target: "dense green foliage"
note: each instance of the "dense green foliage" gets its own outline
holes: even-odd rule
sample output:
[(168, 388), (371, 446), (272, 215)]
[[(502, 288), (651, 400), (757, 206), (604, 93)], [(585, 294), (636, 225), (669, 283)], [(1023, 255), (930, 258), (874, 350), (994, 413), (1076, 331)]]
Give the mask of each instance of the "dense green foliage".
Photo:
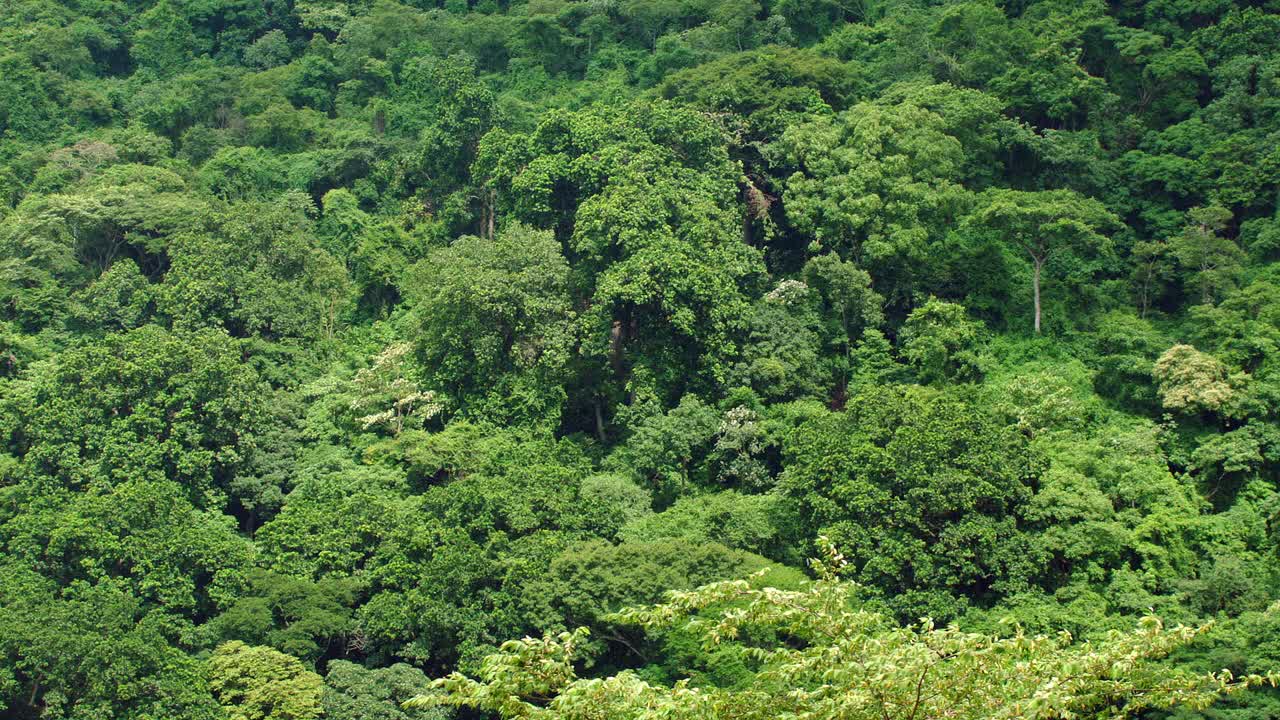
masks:
[[(607, 0), (12, 0), (0, 11), (0, 715), (21, 720), (206, 718), (422, 720), (475, 712), (628, 718), (642, 702), (664, 717), (754, 717), (786, 698), (796, 716), (948, 717), (935, 700), (975, 717), (1094, 714), (1187, 720), (1257, 720), (1280, 716), (1280, 691), (1229, 680), (1280, 669), (1280, 2), (1050, 0)], [(874, 705), (842, 656), (877, 647), (893, 702)], [(944, 646), (947, 659), (908, 712), (923, 648)], [(840, 577), (811, 582), (825, 537), (845, 554)], [(499, 707), (492, 699), (524, 681), (533, 694)], [(1035, 669), (1021, 675), (980, 660), (989, 653)], [(801, 628), (787, 602), (819, 618)]]

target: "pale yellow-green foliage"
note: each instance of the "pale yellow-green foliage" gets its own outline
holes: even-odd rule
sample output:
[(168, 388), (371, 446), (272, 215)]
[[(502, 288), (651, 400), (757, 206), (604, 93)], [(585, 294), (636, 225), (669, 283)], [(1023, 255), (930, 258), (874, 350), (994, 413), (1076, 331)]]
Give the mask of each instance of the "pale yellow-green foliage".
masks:
[(269, 647), (248, 645), (238, 640), (219, 645), (207, 662), (210, 688), (225, 710), (230, 720), (310, 720), (322, 716), (321, 698), (323, 681), (319, 675), (306, 669), (298, 659)]
[(1008, 638), (969, 633), (954, 627), (938, 628), (929, 619), (905, 628), (852, 602), (855, 585), (834, 578), (843, 558), (831, 550), (827, 562), (815, 563), (820, 579), (799, 592), (756, 587), (750, 579), (715, 583), (691, 591), (669, 593), (664, 604), (621, 612), (615, 619), (653, 631), (681, 627), (698, 633), (709, 648), (738, 653), (757, 669), (747, 686), (730, 689), (694, 685), (685, 679), (671, 687), (652, 685), (629, 671), (604, 679), (579, 679), (574, 664), (587, 630), (509, 642), (483, 663), (477, 680), (455, 673), (434, 683), (444, 694), (415, 698), (410, 704), (444, 703), (496, 713), (499, 717), (547, 720), (772, 720), (777, 718), (871, 720), (1065, 720), (1088, 717), (1130, 717), (1148, 709), (1184, 705), (1202, 709), (1223, 694), (1264, 682), (1275, 683), (1276, 677), (1234, 677), (1228, 672), (1198, 675), (1173, 670), (1153, 662), (1193, 639), (1203, 628), (1166, 628), (1156, 617), (1145, 618), (1133, 632), (1114, 632), (1096, 641), (1078, 641), (1066, 633), (1033, 636), (1015, 629)]
[(1162, 354), (1153, 367), (1152, 374), (1158, 385), (1162, 403), (1165, 408), (1177, 411), (1194, 412), (1202, 410), (1219, 411), (1232, 399), (1233, 390), (1228, 378), (1227, 368), (1215, 358), (1189, 345), (1179, 344), (1170, 348)]
[(359, 370), (353, 378), (358, 394), (351, 407), (358, 411), (376, 411), (357, 419), (365, 430), (376, 426), (387, 426), (395, 436), (400, 434), (409, 418), (428, 419), (440, 413), (443, 408), (433, 392), (420, 389), (417, 383), (405, 376), (404, 358), (411, 350), (409, 343), (396, 343), (387, 347), (376, 356), (372, 367)]

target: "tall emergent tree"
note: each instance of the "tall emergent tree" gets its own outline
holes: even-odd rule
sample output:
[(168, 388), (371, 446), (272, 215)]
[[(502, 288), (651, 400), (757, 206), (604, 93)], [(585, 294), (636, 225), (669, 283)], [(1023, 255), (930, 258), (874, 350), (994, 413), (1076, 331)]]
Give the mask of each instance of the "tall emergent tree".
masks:
[(1032, 261), (1033, 276), (1034, 329), (1037, 334), (1041, 332), (1041, 275), (1046, 264), (1053, 256), (1070, 254), (1087, 255), (1103, 253), (1108, 249), (1109, 240), (1103, 233), (1119, 225), (1119, 220), (1098, 201), (1069, 190), (1025, 191), (1006, 189), (995, 189), (984, 192), (978, 208), (966, 221), (972, 224), (985, 227), (999, 234), (1003, 240), (1026, 252)]

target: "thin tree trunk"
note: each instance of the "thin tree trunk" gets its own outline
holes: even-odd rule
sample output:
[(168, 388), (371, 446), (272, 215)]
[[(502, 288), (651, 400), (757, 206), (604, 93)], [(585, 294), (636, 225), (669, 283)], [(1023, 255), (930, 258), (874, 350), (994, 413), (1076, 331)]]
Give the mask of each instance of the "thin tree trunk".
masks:
[(620, 377), (624, 376), (623, 361), (624, 326), (622, 320), (614, 320), (611, 327), (609, 349), (610, 362), (613, 370), (616, 376)]
[(487, 229), (488, 237), (491, 241), (495, 236), (496, 195), (496, 190), (490, 189), (488, 193), (488, 214)]

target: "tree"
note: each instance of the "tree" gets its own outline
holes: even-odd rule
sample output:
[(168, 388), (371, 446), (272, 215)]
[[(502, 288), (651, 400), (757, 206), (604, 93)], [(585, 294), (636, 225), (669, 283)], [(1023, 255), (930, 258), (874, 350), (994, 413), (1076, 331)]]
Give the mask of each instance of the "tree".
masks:
[(1156, 390), (1151, 378), (1152, 366), (1157, 356), (1172, 344), (1151, 322), (1123, 311), (1114, 311), (1099, 318), (1096, 336), (1099, 354), (1098, 371), (1093, 380), (1093, 385), (1099, 395), (1112, 399), (1132, 408), (1153, 411), (1157, 405)]
[(374, 358), (372, 367), (358, 370), (353, 380), (357, 394), (351, 408), (359, 412), (375, 411), (357, 419), (365, 430), (378, 425), (385, 425), (393, 435), (398, 435), (405, 429), (406, 423), (419, 423), (440, 413), (442, 409), (433, 392), (421, 390), (413, 379), (406, 377), (405, 358), (413, 348), (407, 343), (396, 343), (387, 347)]
[(490, 239), (465, 235), (448, 247), (435, 249), (410, 270), (405, 290), (414, 306), (415, 350), (424, 370), (424, 386), (447, 396), (451, 404), (478, 417), (513, 418), (536, 422), (559, 421), (563, 379), (573, 341), (573, 319), (567, 291), (568, 267), (552, 234), (514, 223)]
[(48, 74), (41, 72), (25, 57), (17, 53), (6, 52), (0, 59), (0, 131), (27, 140), (44, 141), (55, 133), (61, 125), (57, 102), (52, 95), (53, 80)]
[[(1145, 613), (1155, 606), (1173, 612), (1181, 605), (1177, 578), (1191, 577), (1209, 553), (1202, 503), (1194, 487), (1171, 472), (1169, 458), (1161, 446), (1161, 430), (1153, 423), (1116, 418), (1092, 431), (1070, 423), (1089, 410), (1048, 397), (1046, 404), (1058, 402), (1067, 422), (1053, 421), (1034, 443), (1045, 469), (1040, 472), (1035, 493), (1021, 512), (1021, 523), (1043, 561), (1038, 584), (1050, 592), (1088, 592), (1080, 606), (1099, 600), (1128, 613)], [(1092, 609), (1061, 607), (1050, 594), (1048, 612), (1022, 615), (1023, 620), (1042, 630), (1057, 624), (1080, 634), (1115, 625), (1115, 619)], [(1049, 415), (1011, 397), (1022, 408), (1020, 414), (1033, 424)], [(1035, 596), (1035, 592), (1025, 594), (991, 613), (992, 619)]]
[(701, 113), (666, 102), (632, 102), (618, 108), (549, 113), (529, 136), (493, 131), (483, 140), (476, 167), (496, 193), (498, 206), (525, 222), (554, 229), (574, 269), (572, 288), (575, 301), (585, 308), (582, 318), (588, 396), (582, 406), (604, 405), (600, 398), (654, 392), (673, 403), (689, 388), (720, 383), (737, 351), (736, 335), (749, 306), (748, 288), (764, 270), (759, 251), (742, 243), (742, 217), (736, 202), (740, 169), (730, 160), (723, 131)]
[(42, 571), (62, 598), (76, 595), (84, 585), (110, 586), (129, 595), (130, 602), (137, 602), (139, 613), (160, 609), (166, 621), (179, 626), (203, 621), (240, 591), (255, 550), (249, 541), (236, 533), (232, 519), (220, 513), (197, 511), (176, 482), (129, 479), (114, 487), (100, 487), (86, 492), (66, 492), (24, 485), (14, 499), (21, 499), (20, 512), (0, 526), (0, 546), (13, 561)]
[(281, 31), (277, 29), (270, 31), (258, 38), (250, 45), (244, 49), (243, 56), (245, 64), (260, 69), (268, 69), (283, 64), (289, 60), (291, 53), (286, 35)]
[[(0, 265), (0, 309), (7, 320), (15, 321), (30, 330), (56, 322), (65, 312), (69, 293), (67, 288), (86, 274), (76, 257), (75, 225), (47, 211), (47, 202), (27, 202), (20, 210), (0, 219), (0, 248), (4, 258)], [(25, 212), (29, 206), (35, 212)]]
[(652, 631), (683, 627), (702, 640), (705, 647), (723, 649), (759, 668), (738, 688), (695, 686), (684, 680), (672, 686), (652, 685), (631, 671), (600, 679), (579, 679), (574, 666), (588, 633), (584, 630), (507, 642), (480, 667), (478, 681), (456, 673), (433, 683), (445, 696), (422, 696), (409, 701), (410, 707), (443, 703), (512, 718), (583, 720), (590, 718), (711, 717), (727, 720), (763, 720), (783, 713), (797, 717), (918, 720), (1082, 717), (1100, 712), (1112, 717), (1135, 717), (1147, 710), (1180, 706), (1204, 708), (1223, 695), (1280, 679), (1275, 675), (1233, 677), (1229, 672), (1200, 674), (1169, 670), (1157, 661), (1191, 641), (1204, 629), (1180, 626), (1167, 630), (1157, 618), (1146, 617), (1133, 632), (1113, 632), (1096, 642), (1077, 642), (1067, 633), (1051, 636), (1017, 633), (1005, 638), (961, 632), (957, 627), (938, 628), (929, 620), (903, 628), (851, 603), (857, 586), (834, 579), (842, 558), (833, 552), (829, 562), (817, 564), (820, 580), (794, 592), (755, 586), (745, 579), (715, 583), (691, 591), (670, 593), (666, 603), (619, 613), (617, 618)]
[(6, 419), (2, 426), (13, 451), (19, 455), (39, 485), (79, 491), (139, 480), (176, 482), (197, 507), (223, 509), (229, 499), (228, 485), (266, 420), (262, 405), (265, 388), (255, 371), (245, 362), (238, 344), (221, 331), (169, 332), (153, 324), (62, 352), (57, 361), (40, 367), (3, 399)]
[(965, 159), (960, 141), (947, 133), (943, 119), (935, 113), (906, 102), (890, 105), (862, 103), (832, 118), (820, 117), (788, 129), (771, 149), (777, 166), (795, 169), (785, 180), (783, 199), (788, 221), (799, 231), (812, 237), (811, 250), (830, 250), (868, 270), (891, 302), (898, 302), (930, 277), (930, 246), (939, 240), (950, 219), (964, 208), (966, 196), (958, 182)]
[(327, 720), (448, 720), (452, 712), (445, 707), (406, 708), (401, 705), (405, 700), (430, 693), (430, 680), (422, 671), (403, 663), (398, 663), (382, 668), (370, 669), (346, 660), (336, 660), (329, 663), (325, 681), (322, 702)]
[(989, 605), (1005, 593), (1021, 589), (1038, 565), (1017, 525), (1018, 512), (1030, 495), (1028, 447), (1014, 429), (1002, 427), (982, 407), (932, 389), (915, 386), (864, 387), (841, 412), (819, 414), (790, 429), (783, 442), (783, 472), (777, 484), (796, 520), (788, 526), (798, 547), (809, 548), (822, 535), (850, 549), (848, 573), (905, 617), (952, 618), (969, 604)]
[(691, 484), (706, 479), (706, 461), (721, 422), (719, 414), (693, 395), (687, 395), (671, 410), (663, 412), (660, 405), (652, 399), (625, 408), (618, 419), (627, 429), (626, 440), (615, 448), (604, 464), (607, 469), (630, 472), (644, 485), (650, 488), (659, 504), (667, 505), (680, 495), (691, 491)]
[(971, 382), (982, 377), (978, 350), (982, 329), (981, 323), (969, 319), (963, 306), (931, 297), (925, 304), (912, 311), (901, 329), (899, 337), (902, 357), (915, 366), (918, 380), (923, 383), (940, 385), (950, 382)]
[(554, 629), (607, 622), (611, 613), (636, 604), (658, 601), (667, 590), (687, 590), (708, 582), (741, 576), (769, 566), (763, 558), (749, 553), (730, 549), (716, 542), (702, 543), (692, 539), (680, 538), (613, 544), (596, 539), (569, 545), (553, 559), (544, 576), (531, 579), (524, 601), (531, 604), (545, 604), (552, 613), (543, 619), (542, 629)]
[(823, 317), (827, 318), (825, 338), (829, 344), (844, 349), (844, 366), (837, 376), (840, 392), (844, 391), (851, 368), (855, 339), (867, 330), (877, 328), (884, 320), (883, 306), (885, 298), (873, 290), (871, 276), (852, 261), (843, 260), (834, 252), (813, 257), (804, 265), (803, 274), (808, 285), (817, 291), (823, 302)]
[(92, 717), (139, 718), (179, 717), (194, 720), (220, 720), (225, 717), (212, 694), (201, 663), (176, 641), (175, 633), (181, 626), (173, 617), (134, 596), (119, 579), (93, 583), (78, 581), (59, 594), (54, 582), (31, 571), (29, 562), (10, 562), (9, 555), (0, 567), (0, 707), (9, 718), (44, 717), (53, 720), (79, 720)]
[(779, 560), (789, 559), (790, 552), (781, 528), (786, 510), (784, 498), (776, 493), (749, 495), (733, 491), (723, 491), (681, 498), (663, 512), (643, 516), (622, 527), (621, 537), (632, 543), (682, 539), (699, 543), (719, 543), (736, 550), (743, 550)]
[(750, 387), (769, 400), (791, 397), (823, 394), (829, 384), (829, 375), (822, 360), (823, 342), (821, 317), (817, 294), (802, 282), (795, 280), (785, 280), (754, 304), (746, 323), (746, 336), (742, 346), (741, 357), (729, 377), (729, 382)]
[(1187, 214), (1187, 223), (1182, 233), (1169, 241), (1170, 249), (1183, 267), (1190, 271), (1187, 286), (1199, 289), (1201, 302), (1208, 305), (1225, 290), (1230, 288), (1236, 276), (1241, 273), (1245, 254), (1233, 240), (1222, 236), (1222, 232), (1233, 220), (1232, 213), (1220, 205), (1191, 209)]
[(830, 0), (785, 0), (777, 4), (777, 10), (795, 30), (800, 38), (807, 41), (819, 39), (827, 34), (843, 20), (849, 19), (851, 15), (856, 15), (858, 20), (867, 21), (872, 19), (864, 9), (873, 3), (858, 3), (855, 8)]
[(459, 54), (443, 58), (427, 55), (415, 58), (406, 63), (391, 91), (390, 101), (378, 104), (388, 130), (414, 137), (417, 143), (411, 150), (388, 160), (381, 169), (392, 188), (406, 194), (414, 193), (426, 212), (439, 217), (452, 229), (475, 228), (480, 234), (491, 236), (494, 226), (492, 197), (487, 188), (470, 188), (470, 171), (481, 138), (494, 123), (495, 103), (492, 90), (476, 76), (475, 60), (470, 56)]
[(1132, 250), (1134, 265), (1132, 276), (1136, 289), (1140, 318), (1145, 319), (1152, 304), (1160, 298), (1164, 291), (1166, 282), (1171, 274), (1170, 248), (1168, 243), (1152, 241), (1139, 241), (1134, 243)]
[(1162, 404), (1170, 410), (1189, 411), (1201, 410), (1220, 411), (1232, 400), (1234, 392), (1227, 376), (1227, 369), (1219, 360), (1188, 345), (1175, 345), (1159, 356), (1152, 369), (1152, 374), (1158, 385)]
[[(764, 141), (781, 133), (789, 122), (842, 106), (860, 84), (860, 71), (810, 49), (791, 48), (779, 43), (744, 52), (734, 53), (711, 59), (697, 66), (672, 73), (665, 77), (658, 89), (665, 98), (679, 100), (711, 111), (732, 112), (745, 122), (744, 144)], [(743, 147), (742, 151), (755, 154), (751, 148)]]
[(211, 620), (208, 626), (220, 639), (242, 641), (258, 645), (266, 645), (311, 663), (342, 644), (354, 629), (350, 607), (355, 601), (357, 582), (346, 578), (331, 578), (317, 582), (305, 577), (290, 576), (268, 571), (255, 570), (247, 573), (244, 591), (222, 614)]
[(167, 0), (163, 0), (136, 17), (135, 21), (137, 28), (133, 36), (130, 54), (137, 65), (159, 74), (170, 74), (185, 66), (199, 53), (208, 49), (197, 35), (181, 8)]
[(984, 227), (998, 234), (1002, 240), (1025, 252), (1031, 259), (1033, 270), (1034, 329), (1038, 335), (1041, 330), (1041, 274), (1050, 258), (1073, 253), (1086, 256), (1104, 253), (1109, 250), (1109, 240), (1102, 233), (1119, 225), (1119, 220), (1099, 202), (1068, 190), (1026, 191), (994, 189), (984, 193), (979, 200), (978, 209), (965, 220), (967, 224)]
[(880, 330), (869, 328), (864, 331), (850, 354), (851, 373), (850, 385), (855, 388), (886, 385), (906, 381), (906, 368), (895, 359), (892, 345)]
[(310, 720), (323, 716), (321, 701), (323, 681), (319, 675), (307, 670), (299, 660), (269, 647), (251, 646), (237, 640), (219, 645), (207, 662), (210, 687), (231, 720)]
[(143, 325), (154, 312), (153, 290), (133, 259), (124, 259), (115, 263), (73, 300), (71, 314), (78, 322), (90, 327), (110, 331), (127, 331)]
[(430, 225), (414, 227), (408, 219), (373, 215), (361, 209), (358, 198), (349, 190), (342, 188), (327, 192), (322, 199), (323, 214), (317, 225), (317, 233), (325, 249), (334, 257), (344, 262), (353, 279), (362, 290), (362, 304), (382, 316), (401, 300), (400, 288), (406, 269), (426, 254), (433, 234)]
[(225, 147), (217, 150), (211, 158), (202, 165), (199, 172), (199, 177), (203, 185), (215, 195), (225, 200), (239, 200), (258, 199), (275, 195), (291, 187), (283, 161), (267, 151), (256, 147)]
[(331, 338), (337, 331), (351, 299), (349, 278), (341, 264), (311, 240), (309, 214), (313, 209), (309, 197), (291, 192), (272, 201), (253, 201), (232, 204), (219, 214), (211, 231), (182, 234), (174, 238), (170, 250), (172, 265), (162, 289), (161, 308), (179, 328), (221, 326), (237, 337), (259, 336), (266, 339), (299, 338)]
[[(37, 181), (44, 181), (61, 192), (30, 195), (0, 223), (0, 245), (6, 258), (0, 265), (0, 301), (5, 305), (4, 314), (31, 328), (55, 325), (70, 311), (81, 316), (85, 309), (67, 301), (95, 277), (110, 285), (143, 283), (156, 278), (167, 264), (168, 241), (174, 234), (204, 230), (210, 214), (207, 199), (192, 195), (186, 182), (176, 173), (157, 167), (120, 163), (120, 149), (101, 143), (83, 143), (58, 151), (66, 161), (47, 164)], [(101, 297), (106, 313), (111, 304), (125, 299)], [(127, 270), (131, 263), (147, 280)]]
[(583, 479), (580, 493), (583, 501), (602, 509), (613, 516), (613, 522), (618, 529), (631, 523), (642, 520), (652, 514), (652, 497), (648, 490), (643, 487), (629, 476), (622, 474), (598, 474)]
[[(361, 465), (341, 453), (322, 454), (299, 467), (293, 488), (286, 497), (282, 510), (254, 535), (265, 566), (283, 575), (319, 579), (331, 577), (347, 578), (372, 570), (385, 538), (392, 538), (411, 533), (422, 525), (414, 504), (409, 498), (404, 475), (385, 467)], [(371, 532), (374, 527), (382, 528), (380, 533)]]

